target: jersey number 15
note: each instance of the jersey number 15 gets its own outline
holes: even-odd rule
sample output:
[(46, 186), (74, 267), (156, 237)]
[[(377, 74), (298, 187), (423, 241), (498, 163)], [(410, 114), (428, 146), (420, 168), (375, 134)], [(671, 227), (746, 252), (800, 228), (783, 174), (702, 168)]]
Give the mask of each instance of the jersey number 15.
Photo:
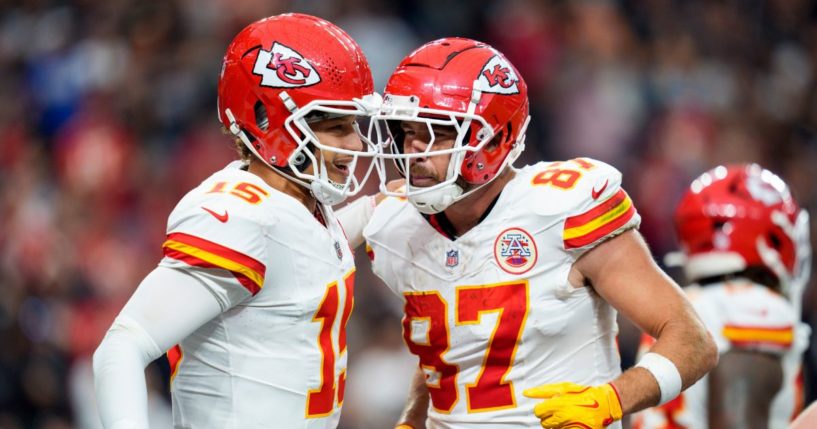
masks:
[[(309, 390), (307, 397), (306, 418), (317, 418), (327, 416), (333, 412), (336, 398), (339, 407), (342, 405), (346, 378), (345, 370), (335, 376), (335, 362), (336, 356), (332, 336), (332, 329), (341, 309), (339, 287), (337, 282), (333, 282), (328, 285), (322, 301), (312, 320), (321, 323), (321, 327), (317, 342), (321, 355), (321, 385), (316, 389)], [(337, 359), (346, 351), (346, 326), (353, 308), (354, 270), (344, 277), (345, 298), (339, 323), (337, 346)]]

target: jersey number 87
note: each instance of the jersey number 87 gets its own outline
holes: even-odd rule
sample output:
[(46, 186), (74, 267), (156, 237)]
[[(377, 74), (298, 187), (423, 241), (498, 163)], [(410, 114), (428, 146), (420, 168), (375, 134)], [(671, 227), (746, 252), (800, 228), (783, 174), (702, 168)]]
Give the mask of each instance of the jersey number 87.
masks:
[[(513, 361), (529, 309), (528, 280), (486, 285), (457, 287), (455, 291), (455, 325), (479, 324), (484, 313), (498, 313), (496, 325), (489, 340), (479, 373), (474, 383), (466, 385), (465, 390), (468, 412), (482, 412), (515, 407), (516, 403), (512, 383), (505, 380)], [(419, 357), (420, 365), (427, 374), (427, 385), (432, 404), (436, 410), (446, 413), (451, 411), (459, 399), (457, 383), (458, 367), (445, 361), (443, 357), (450, 347), (450, 330), (448, 324), (448, 304), (437, 291), (405, 294), (405, 316), (403, 322), (404, 339), (410, 351)], [(423, 339), (412, 335), (412, 326), (418, 322), (427, 324), (427, 335)], [(429, 373), (434, 375), (433, 380), (429, 377)]]

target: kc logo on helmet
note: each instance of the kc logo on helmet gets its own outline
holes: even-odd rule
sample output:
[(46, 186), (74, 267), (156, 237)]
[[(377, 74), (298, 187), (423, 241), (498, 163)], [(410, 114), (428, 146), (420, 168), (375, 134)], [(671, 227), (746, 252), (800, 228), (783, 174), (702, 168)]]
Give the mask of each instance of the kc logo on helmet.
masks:
[(253, 74), (262, 76), (261, 85), (276, 88), (289, 88), (310, 86), (318, 83), (322, 80), (314, 67), (300, 54), (292, 49), (279, 43), (275, 42), (269, 51), (260, 48), (253, 70)]
[(509, 62), (503, 57), (499, 55), (495, 55), (484, 65), (477, 80), (481, 91), (487, 93), (494, 93), (510, 95), (520, 93), (517, 84), (519, 79)]

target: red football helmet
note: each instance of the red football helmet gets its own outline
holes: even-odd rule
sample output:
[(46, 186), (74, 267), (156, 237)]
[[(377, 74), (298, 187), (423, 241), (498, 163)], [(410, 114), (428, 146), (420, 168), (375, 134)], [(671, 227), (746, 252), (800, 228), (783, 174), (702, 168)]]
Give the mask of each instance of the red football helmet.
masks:
[[(529, 107), (526, 84), (512, 64), (499, 52), (487, 44), (463, 38), (444, 38), (425, 44), (404, 58), (390, 78), (386, 86), (382, 108), (376, 117), (382, 153), (378, 167), (381, 179), (381, 191), (388, 195), (405, 196), (423, 213), (437, 213), (491, 181), (522, 152), (529, 115)], [(412, 158), (442, 155), (451, 154), (445, 181), (428, 187), (411, 186), (409, 162)], [(404, 154), (399, 121), (423, 122), (427, 125), (431, 138), (425, 153)], [(406, 187), (397, 193), (390, 193), (385, 186), (387, 180), (382, 159), (393, 159), (406, 178)], [(432, 125), (450, 126), (456, 130), (457, 137), (453, 149), (435, 149)], [(458, 182), (459, 178), (472, 186), (466, 194)]]
[[(330, 182), (325, 167), (317, 162), (311, 144), (321, 150), (350, 154), (354, 158), (349, 170), (353, 172), (359, 156), (373, 156), (377, 148), (361, 135), (366, 147), (365, 152), (351, 151), (322, 145), (309, 127), (308, 122), (341, 115), (371, 115), (379, 108), (380, 98), (374, 91), (370, 68), (362, 51), (350, 36), (333, 24), (322, 19), (302, 14), (282, 14), (254, 22), (241, 31), (230, 44), (225, 55), (218, 87), (218, 113), (220, 121), (260, 159), (292, 180), (311, 189), (316, 198), (324, 203), (333, 204), (359, 191), (371, 168), (360, 182), (352, 173), (345, 184)], [(304, 171), (309, 164), (314, 166), (312, 175)]]
[(703, 174), (693, 182), (676, 209), (675, 224), (686, 258), (685, 269), (689, 278), (694, 281), (709, 277), (739, 273), (749, 268), (759, 268), (774, 276), (778, 281), (781, 292), (792, 294), (793, 283), (806, 283), (810, 267), (810, 254), (808, 216), (806, 211), (800, 209), (783, 180), (756, 164), (743, 164), (726, 167), (720, 166)]

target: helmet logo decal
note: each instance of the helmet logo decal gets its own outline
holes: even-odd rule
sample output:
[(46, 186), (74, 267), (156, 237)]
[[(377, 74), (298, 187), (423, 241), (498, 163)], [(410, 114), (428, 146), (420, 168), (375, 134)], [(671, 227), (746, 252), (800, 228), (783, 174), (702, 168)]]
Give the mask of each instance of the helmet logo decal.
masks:
[(253, 70), (253, 74), (262, 76), (261, 85), (276, 88), (287, 88), (311, 86), (321, 81), (320, 77), (314, 68), (302, 55), (290, 48), (276, 42), (269, 51), (260, 48)]
[(767, 206), (771, 206), (782, 202), (782, 198), (780, 192), (779, 192), (769, 184), (763, 181), (760, 177), (754, 176), (750, 176), (746, 178), (746, 187), (752, 198), (762, 203)]
[(495, 260), (500, 267), (505, 271), (511, 274), (519, 275), (528, 272), (535, 264), (538, 258), (538, 253), (535, 241), (529, 233), (523, 229), (514, 227), (502, 231), (497, 237), (494, 244), (494, 252)]
[(510, 95), (519, 93), (517, 84), (519, 79), (509, 62), (503, 57), (499, 55), (495, 55), (484, 65), (477, 80), (481, 91), (487, 93), (493, 93)]

